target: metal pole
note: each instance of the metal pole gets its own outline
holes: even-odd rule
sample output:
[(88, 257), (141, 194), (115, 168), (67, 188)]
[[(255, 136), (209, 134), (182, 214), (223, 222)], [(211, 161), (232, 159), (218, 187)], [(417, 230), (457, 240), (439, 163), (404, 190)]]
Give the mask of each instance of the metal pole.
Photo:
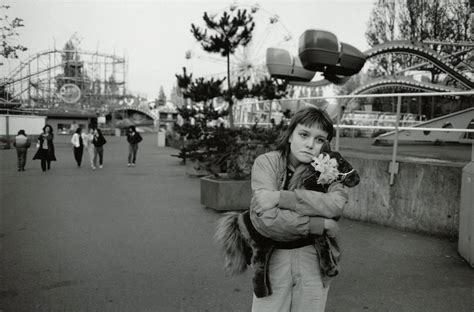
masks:
[(336, 121), (337, 125), (336, 130), (336, 135), (335, 150), (338, 151), (339, 151), (340, 135), (340, 129), (339, 127), (341, 119), (340, 113), (341, 111), (340, 103), (338, 103), (337, 106), (337, 112)]
[(11, 117), (7, 115), (5, 116), (6, 126), (6, 141), (7, 139), (6, 145), (6, 149), (10, 149), (10, 135), (9, 126), (10, 128), (9, 123), (9, 117)]
[(396, 121), (395, 128), (395, 136), (393, 150), (392, 156), (392, 160), (390, 166), (390, 185), (393, 185), (394, 180), (394, 176), (398, 171), (396, 159), (398, 148), (398, 137), (399, 129), (398, 131), (399, 126), (401, 107), (401, 96), (398, 96), (397, 101)]

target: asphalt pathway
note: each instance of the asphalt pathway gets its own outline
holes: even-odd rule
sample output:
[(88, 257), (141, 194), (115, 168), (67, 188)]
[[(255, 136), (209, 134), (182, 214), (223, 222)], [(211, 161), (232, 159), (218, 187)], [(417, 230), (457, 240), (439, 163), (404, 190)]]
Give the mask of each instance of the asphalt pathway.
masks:
[[(0, 311), (48, 311), (250, 311), (252, 293), (250, 272), (233, 279), (225, 275), (222, 268), (222, 259), (212, 237), (219, 213), (200, 205), (200, 180), (186, 176), (184, 167), (177, 158), (169, 156), (177, 150), (156, 147), (156, 135), (147, 135), (138, 152), (137, 166), (126, 167), (127, 145), (124, 137), (107, 137), (104, 169), (91, 170), (85, 153), (82, 169), (76, 168), (68, 136), (56, 137), (57, 162), (53, 162), (51, 171), (41, 173), (39, 161), (31, 161), (35, 148), (30, 149), (25, 173), (15, 169), (16, 155), (14, 150), (0, 150), (0, 202), (1, 208), (0, 239)], [(474, 271), (457, 255), (457, 242), (348, 220), (341, 220), (341, 238), (343, 249), (343, 272), (334, 281), (330, 290), (327, 311), (474, 311)]]

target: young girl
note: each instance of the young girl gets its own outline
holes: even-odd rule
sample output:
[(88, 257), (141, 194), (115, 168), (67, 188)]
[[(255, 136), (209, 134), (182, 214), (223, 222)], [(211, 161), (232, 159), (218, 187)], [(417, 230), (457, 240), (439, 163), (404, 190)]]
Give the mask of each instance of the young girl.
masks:
[(258, 298), (254, 295), (252, 311), (324, 311), (328, 292), (328, 285), (323, 285), (317, 253), (310, 235), (320, 235), (324, 232), (330, 236), (335, 236), (338, 231), (337, 223), (332, 219), (340, 216), (347, 199), (347, 190), (341, 183), (332, 183), (327, 193), (299, 189), (288, 191), (288, 183), (299, 164), (308, 164), (319, 154), (324, 144), (328, 144), (332, 138), (333, 126), (330, 118), (325, 112), (313, 107), (306, 107), (294, 115), (288, 128), (282, 136), (275, 151), (261, 155), (256, 159), (252, 169), (252, 186), (253, 194), (250, 210), (251, 223), (260, 234), (279, 243), (271, 255), (268, 271), (271, 290), (270, 295)]
[(46, 125), (42, 128), (43, 132), (38, 138), (37, 143), (38, 149), (36, 153), (33, 158), (34, 160), (37, 159), (41, 160), (41, 167), (43, 172), (50, 170), (51, 166), (51, 161), (56, 161), (55, 152), (53, 141), (54, 137), (52, 128), (50, 125)]

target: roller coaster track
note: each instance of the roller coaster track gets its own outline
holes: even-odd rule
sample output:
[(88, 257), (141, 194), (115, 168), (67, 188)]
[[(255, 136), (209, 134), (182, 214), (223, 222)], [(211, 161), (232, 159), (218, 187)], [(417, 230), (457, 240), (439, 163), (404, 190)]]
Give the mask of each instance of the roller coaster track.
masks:
[[(407, 90), (415, 92), (450, 92), (463, 91), (453, 87), (439, 84), (435, 84), (417, 81), (413, 79), (404, 77), (405, 78), (394, 77), (382, 78), (376, 79), (354, 90), (350, 95), (355, 95), (371, 93), (374, 91), (388, 89), (388, 90), (399, 89)], [(354, 98), (348, 98), (343, 106), (347, 106)]]
[(421, 92), (449, 92), (462, 91), (462, 90), (452, 87), (444, 85), (428, 83), (424, 82), (417, 81), (410, 78), (387, 77), (383, 78), (376, 79), (358, 88), (351, 93), (353, 95), (364, 94), (369, 93), (375, 90), (401, 88)]
[(396, 52), (405, 53), (417, 56), (428, 61), (441, 70), (445, 72), (469, 90), (474, 89), (474, 82), (465, 74), (454, 67), (442, 61), (443, 57), (438, 53), (432, 50), (420, 43), (406, 40), (401, 40), (397, 41), (393, 41), (377, 45), (363, 53), (369, 58), (374, 57), (381, 54), (392, 53)]
[[(53, 67), (43, 70), (44, 71), (34, 73), (20, 78), (16, 78), (20, 72), (21, 72), (32, 63), (36, 60), (45, 55), (59, 53), (57, 54), (70, 53), (74, 53), (93, 56), (111, 58), (110, 64), (114, 63), (117, 64), (125, 62), (125, 58), (118, 57), (114, 55), (104, 53), (87, 51), (77, 50), (63, 50), (51, 49), (49, 50), (45, 50), (32, 55), (27, 58), (8, 75), (4, 82), (0, 83), (0, 86), (16, 82), (27, 79), (31, 77), (39, 74), (42, 72), (52, 69)], [(60, 68), (61, 64), (54, 66)]]

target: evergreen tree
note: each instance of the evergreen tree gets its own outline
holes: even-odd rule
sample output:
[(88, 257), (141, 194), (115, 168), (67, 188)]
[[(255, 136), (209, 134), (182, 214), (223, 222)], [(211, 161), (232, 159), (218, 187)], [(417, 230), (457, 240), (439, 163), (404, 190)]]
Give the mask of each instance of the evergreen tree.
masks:
[(252, 40), (252, 33), (255, 26), (252, 15), (245, 10), (237, 10), (236, 15), (232, 16), (233, 10), (230, 15), (226, 10), (220, 18), (216, 17), (210, 17), (205, 11), (203, 18), (207, 28), (203, 29), (193, 24), (191, 26), (191, 31), (196, 40), (199, 42), (204, 50), (211, 53), (218, 53), (227, 58), (227, 100), (229, 104), (229, 121), (232, 128), (233, 126), (233, 115), (232, 108), (233, 104), (230, 71), (230, 55), (234, 54), (237, 48), (241, 46), (245, 46)]

